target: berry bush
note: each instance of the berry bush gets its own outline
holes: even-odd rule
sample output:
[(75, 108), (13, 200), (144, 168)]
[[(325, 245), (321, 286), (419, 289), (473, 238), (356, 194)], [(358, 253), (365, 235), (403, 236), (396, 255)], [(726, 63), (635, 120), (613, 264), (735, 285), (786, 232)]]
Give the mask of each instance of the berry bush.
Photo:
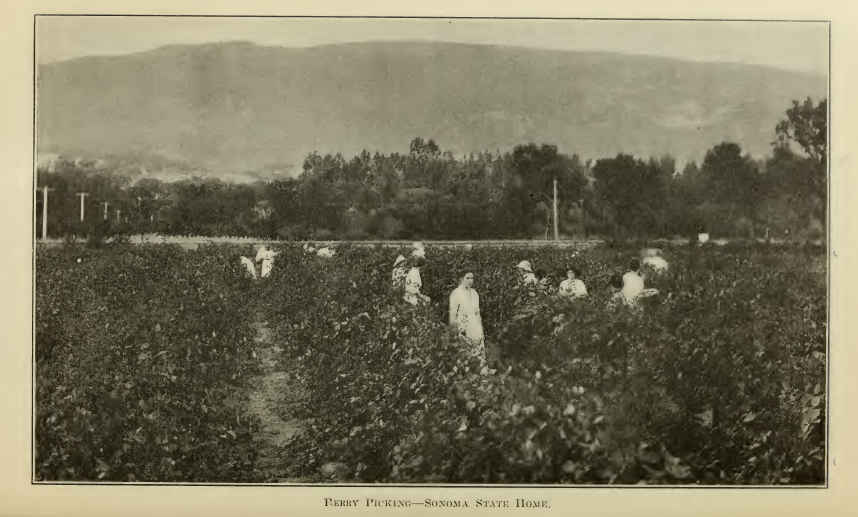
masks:
[[(248, 353), (256, 316), (269, 323), (273, 341), (283, 350), (306, 397), (295, 416), (308, 420), (308, 428), (279, 451), (293, 463), (291, 475), (318, 481), (424, 483), (818, 484), (824, 482), (827, 309), (825, 280), (818, 267), (823, 253), (815, 248), (764, 246), (675, 246), (665, 250), (671, 272), (646, 278), (661, 294), (643, 301), (644, 312), (606, 311), (611, 273), (621, 273), (636, 248), (605, 246), (588, 251), (552, 248), (429, 248), (422, 277), (431, 305), (413, 308), (391, 289), (391, 265), (405, 249), (338, 246), (334, 257), (323, 257), (294, 245), (274, 246), (279, 253), (271, 276), (257, 283), (248, 278), (237, 257), (253, 255), (249, 247), (211, 245), (189, 253), (167, 245), (37, 250), (37, 475), (42, 479), (174, 481), (261, 481), (251, 440), (256, 423), (242, 411), (258, 365)], [(488, 344), (487, 365), (468, 355), (446, 326), (447, 297), (465, 272), (474, 272)], [(515, 265), (523, 259), (545, 269), (556, 287), (569, 265), (580, 267), (589, 297), (571, 301), (517, 287)]]

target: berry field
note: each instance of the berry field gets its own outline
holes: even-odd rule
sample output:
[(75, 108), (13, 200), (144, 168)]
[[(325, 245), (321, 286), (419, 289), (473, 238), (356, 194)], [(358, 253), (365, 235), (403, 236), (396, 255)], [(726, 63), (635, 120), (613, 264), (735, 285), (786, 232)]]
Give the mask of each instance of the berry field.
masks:
[[(296, 245), (281, 244), (271, 277), (253, 282), (238, 258), (256, 254), (250, 245), (212, 244), (188, 251), (171, 244), (122, 245), (96, 250), (70, 245), (36, 249), (36, 480), (161, 482), (235, 482), (679, 484), (819, 484), (825, 481), (827, 304), (825, 250), (820, 247), (729, 243), (723, 246), (664, 245), (671, 272), (646, 280), (661, 293), (644, 301), (642, 314), (606, 311), (609, 275), (621, 272), (639, 248), (602, 245), (582, 250), (554, 247), (427, 247), (422, 290), (434, 300), (430, 307), (413, 308), (390, 289), (390, 266), (406, 248), (339, 245), (333, 258), (321, 257)], [(488, 344), (489, 365), (483, 369), (447, 331), (446, 300), (461, 273), (474, 272)], [(548, 295), (529, 297), (517, 290), (515, 265), (523, 259), (545, 269), (556, 287), (569, 264), (580, 268), (590, 296), (568, 302)]]

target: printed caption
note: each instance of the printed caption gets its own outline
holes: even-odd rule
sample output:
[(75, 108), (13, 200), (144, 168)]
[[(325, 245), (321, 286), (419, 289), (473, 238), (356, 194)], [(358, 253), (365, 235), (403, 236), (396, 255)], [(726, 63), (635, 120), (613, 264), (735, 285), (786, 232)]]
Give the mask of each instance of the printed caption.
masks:
[(493, 499), (489, 500), (480, 499), (472, 500), (439, 500), (427, 498), (422, 501), (417, 501), (393, 499), (373, 499), (369, 498), (359, 499), (344, 499), (324, 498), (324, 506), (349, 507), (365, 506), (370, 507), (384, 507), (397, 508), (417, 506), (441, 508), (550, 508), (549, 502), (544, 500), (530, 500), (524, 499), (502, 500)]

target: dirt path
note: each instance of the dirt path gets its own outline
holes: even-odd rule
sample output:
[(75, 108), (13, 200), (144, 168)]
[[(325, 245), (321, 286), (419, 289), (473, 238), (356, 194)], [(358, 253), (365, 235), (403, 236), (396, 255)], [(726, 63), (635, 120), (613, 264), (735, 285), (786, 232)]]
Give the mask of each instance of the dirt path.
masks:
[(273, 343), (267, 322), (257, 320), (254, 326), (257, 334), (254, 338), (258, 358), (261, 362), (262, 374), (251, 382), (252, 389), (249, 395), (248, 413), (260, 419), (261, 423), (259, 430), (254, 438), (258, 451), (257, 466), (266, 476), (269, 481), (282, 482), (307, 482), (308, 480), (287, 477), (292, 465), (289, 459), (282, 456), (278, 451), (291, 438), (303, 432), (305, 428), (304, 422), (291, 416), (292, 412), (302, 400), (304, 393), (284, 356), (284, 350)]

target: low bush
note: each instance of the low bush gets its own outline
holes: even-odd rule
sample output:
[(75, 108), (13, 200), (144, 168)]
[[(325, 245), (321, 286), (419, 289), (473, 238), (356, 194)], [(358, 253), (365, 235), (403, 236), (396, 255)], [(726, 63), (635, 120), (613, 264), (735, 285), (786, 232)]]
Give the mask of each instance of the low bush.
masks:
[(254, 423), (243, 419), (243, 386), (255, 369), (247, 352), (252, 320), (252, 287), (240, 274), (237, 251), (229, 246), (185, 253), (178, 246), (148, 245), (99, 251), (77, 248), (38, 248), (36, 264), (36, 478), (44, 480), (165, 481), (252, 481), (255, 452), (249, 443)]
[[(646, 278), (661, 294), (643, 301), (644, 312), (606, 311), (609, 275), (622, 272), (638, 249), (619, 245), (583, 252), (554, 248), (428, 248), (423, 291), (434, 300), (428, 307), (411, 307), (391, 287), (391, 265), (408, 249), (338, 246), (334, 257), (326, 258), (294, 245), (280, 245), (271, 276), (257, 283), (249, 280), (237, 257), (254, 255), (250, 247), (206, 246), (191, 252), (163, 245), (100, 249), (39, 249), (37, 256), (37, 474), (40, 478), (167, 481), (259, 481), (251, 439), (256, 424), (242, 415), (255, 366), (245, 343), (252, 340), (254, 316), (268, 322), (275, 345), (282, 348), (308, 395), (295, 416), (308, 420), (308, 429), (280, 451), (294, 463), (292, 475), (313, 479), (370, 482), (811, 484), (824, 482), (825, 413), (826, 287), (818, 268), (820, 249), (773, 246), (663, 246), (671, 272)], [(446, 328), (447, 297), (465, 272), (474, 272), (489, 349), (489, 364), (480, 364)], [(579, 266), (590, 295), (572, 302), (517, 288), (516, 263), (526, 259), (560, 279), (569, 265)]]
[[(423, 289), (436, 303), (425, 309), (413, 309), (383, 287), (389, 283), (389, 267), (402, 250), (340, 247), (334, 260), (288, 255), (280, 276), (267, 287), (272, 293), (286, 293), (289, 271), (303, 263), (307, 278), (287, 294), (280, 294), (279, 312), (291, 320), (280, 337), (297, 345), (292, 348), (305, 369), (310, 395), (304, 416), (313, 417), (315, 425), (286, 452), (300, 458), (298, 472), (306, 476), (317, 472), (320, 464), (338, 462), (355, 480), (421, 482), (822, 483), (824, 464), (825, 289), (822, 280), (804, 266), (810, 258), (792, 249), (766, 248), (731, 251), (719, 247), (678, 247), (670, 249), (671, 273), (647, 281), (662, 291), (657, 298), (646, 300), (644, 315), (605, 312), (611, 272), (621, 272), (635, 250), (605, 249), (572, 257), (570, 251), (552, 250), (429, 250)], [(444, 333), (446, 295), (464, 270), (475, 272), (488, 336), (500, 355), (483, 374), (457, 350), (462, 346)], [(570, 261), (583, 268), (589, 299), (567, 302), (540, 296), (535, 304), (515, 288), (515, 266), (522, 259), (562, 271)]]

